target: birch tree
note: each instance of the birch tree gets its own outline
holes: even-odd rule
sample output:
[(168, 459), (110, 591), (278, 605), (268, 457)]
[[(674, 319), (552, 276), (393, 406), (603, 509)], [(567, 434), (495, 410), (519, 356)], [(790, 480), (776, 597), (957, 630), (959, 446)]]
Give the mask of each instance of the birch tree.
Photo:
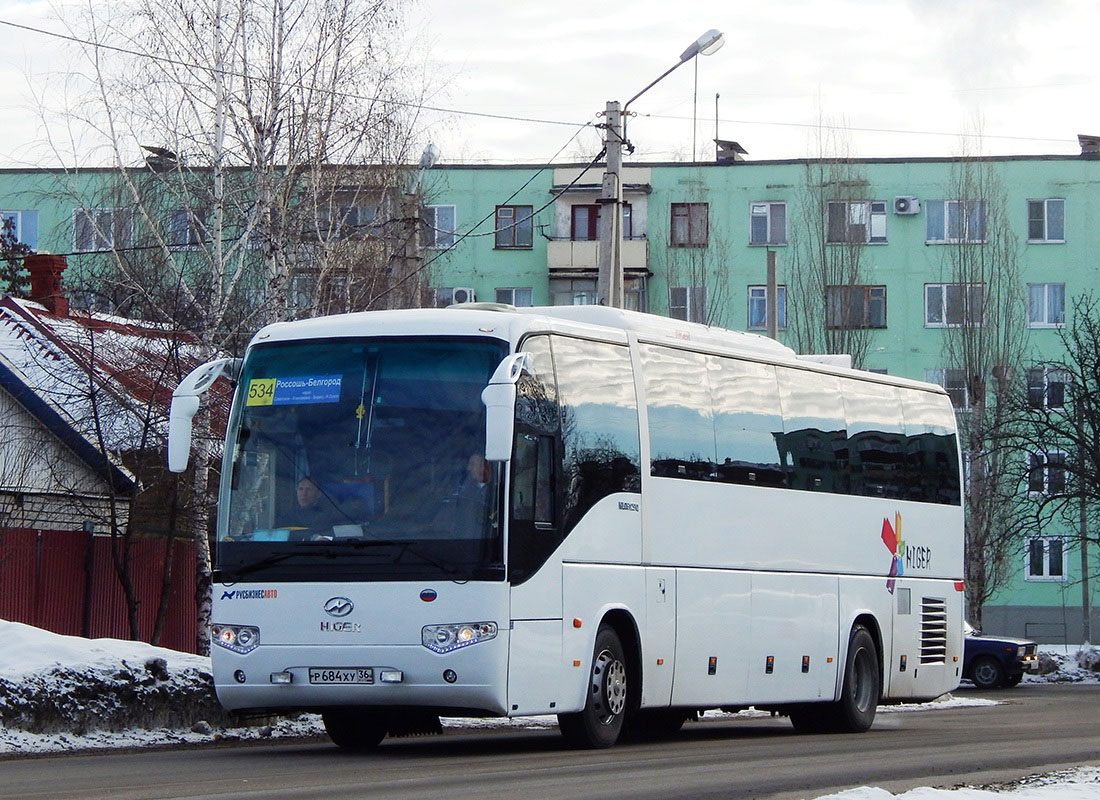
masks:
[[(74, 219), (74, 249), (100, 253), (82, 260), (86, 287), (116, 310), (166, 324), (182, 323), (207, 355), (237, 351), (250, 333), (263, 324), (300, 315), (378, 307), (393, 302), (391, 275), (409, 273), (409, 243), (418, 233), (408, 214), (395, 213), (410, 191), (409, 164), (417, 128), (415, 76), (399, 46), (401, 0), (126, 0), (116, 4), (90, 4), (66, 21), (73, 36), (91, 43), (83, 46), (85, 95), (66, 110), (68, 129), (84, 131), (79, 163), (87, 163), (89, 138), (100, 145), (95, 156), (114, 167), (107, 206), (90, 207), (86, 178), (74, 167), (60, 188), (80, 200)], [(200, 498), (208, 493), (219, 439), (205, 427), (199, 415), (191, 491)], [(210, 567), (207, 513), (199, 508), (192, 518), (199, 551), (200, 649), (205, 647)], [(71, 144), (51, 140), (59, 154)]]
[(877, 240), (885, 241), (885, 230), (879, 231), (874, 198), (869, 197), (869, 184), (863, 169), (851, 156), (847, 137), (837, 128), (821, 126), (817, 134), (817, 157), (807, 160), (791, 226), (788, 272), (790, 285), (787, 317), (789, 342), (800, 353), (851, 354), (854, 367), (862, 367), (869, 347), (871, 330), (875, 323), (869, 308), (872, 299), (866, 295), (867, 267), (866, 246)]
[(956, 162), (943, 199), (925, 204), (929, 241), (941, 242), (941, 267), (944, 283), (925, 286), (926, 322), (945, 327), (942, 349), (944, 383), (954, 401), (965, 470), (965, 573), (969, 619), (980, 625), (982, 607), (1003, 581), (1010, 556), (1017, 551), (1021, 521), (1019, 502), (1021, 457), (1018, 430), (1013, 421), (1021, 392), (1022, 358), (1027, 342), (1026, 312), (1018, 263), (1019, 242), (1009, 222), (1006, 193), (993, 161), (965, 156)]

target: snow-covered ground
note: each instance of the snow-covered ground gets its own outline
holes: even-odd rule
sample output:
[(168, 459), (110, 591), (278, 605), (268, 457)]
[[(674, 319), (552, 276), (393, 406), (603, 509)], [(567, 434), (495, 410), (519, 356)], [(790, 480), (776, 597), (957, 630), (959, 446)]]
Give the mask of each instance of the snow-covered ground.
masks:
[[(132, 641), (63, 636), (26, 625), (0, 619), (0, 758), (32, 753), (252, 739), (322, 736), (321, 720), (316, 714), (268, 720), (266, 724), (236, 726), (213, 698), (209, 659)], [(1100, 769), (1084, 767), (1073, 771), (1032, 778), (1009, 785), (943, 790), (921, 788), (896, 796), (905, 800), (974, 800), (995, 797), (1011, 800), (1071, 800), (1100, 797)], [(1099, 682), (1100, 674), (1091, 668), (1100, 661), (1100, 649), (1078, 654), (1077, 648), (1047, 648), (1041, 656), (1044, 674), (1024, 677), (1025, 682)], [(915, 713), (967, 706), (998, 705), (998, 700), (947, 695), (932, 702), (880, 707), (879, 713)], [(491, 720), (443, 719), (443, 727), (550, 728), (557, 724), (553, 716)], [(885, 800), (896, 797), (882, 789), (863, 787), (828, 796), (830, 800)], [(708, 711), (705, 719), (763, 716), (767, 714), (750, 709), (735, 715)]]

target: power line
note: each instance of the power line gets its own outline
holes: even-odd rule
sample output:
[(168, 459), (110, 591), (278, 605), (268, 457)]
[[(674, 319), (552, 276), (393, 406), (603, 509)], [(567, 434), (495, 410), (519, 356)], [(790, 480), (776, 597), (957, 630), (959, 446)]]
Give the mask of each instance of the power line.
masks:
[[(285, 88), (304, 88), (301, 82), (287, 83), (260, 76), (251, 76), (247, 74), (165, 56), (161, 56), (141, 51), (103, 43), (0, 19), (0, 24), (14, 28), (103, 50), (111, 51), (173, 65), (222, 75), (267, 83)], [(422, 111), (428, 111), (498, 120), (573, 127), (579, 124), (575, 122), (472, 111), (427, 105), (377, 96), (371, 96), (325, 88), (309, 87), (311, 91), (351, 99), (385, 104)]]

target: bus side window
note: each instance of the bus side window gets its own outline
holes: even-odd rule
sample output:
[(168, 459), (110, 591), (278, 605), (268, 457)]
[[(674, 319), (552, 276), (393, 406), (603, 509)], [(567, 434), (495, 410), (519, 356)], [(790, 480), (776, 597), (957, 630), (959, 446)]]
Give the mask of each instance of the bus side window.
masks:
[(781, 366), (777, 371), (784, 425), (782, 446), (791, 477), (789, 486), (795, 489), (846, 494), (849, 490), (848, 445), (840, 379), (831, 375)]

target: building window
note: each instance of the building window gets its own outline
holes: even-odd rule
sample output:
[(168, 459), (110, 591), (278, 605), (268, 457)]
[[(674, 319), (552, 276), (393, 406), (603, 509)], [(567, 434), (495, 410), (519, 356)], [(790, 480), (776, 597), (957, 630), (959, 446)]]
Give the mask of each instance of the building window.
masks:
[(455, 234), (456, 228), (456, 207), (452, 205), (429, 205), (423, 207), (422, 214), (422, 246), (427, 248), (444, 249), (452, 247), (456, 244), (457, 238)]
[(178, 208), (169, 212), (168, 245), (175, 247), (191, 247), (198, 246), (207, 241), (206, 212), (202, 209), (194, 209)]
[(496, 210), (495, 235), (495, 247), (501, 249), (532, 249), (533, 228), (532, 215), (533, 207), (528, 205), (522, 206), (497, 206)]
[(1028, 243), (1065, 243), (1064, 216), (1065, 199), (1028, 200)]
[(342, 239), (361, 239), (382, 234), (381, 228), (376, 222), (378, 211), (378, 207), (374, 205), (350, 205), (337, 207), (338, 221), (332, 232), (333, 238)]
[(706, 286), (669, 286), (669, 316), (674, 319), (698, 323), (706, 323)]
[(2, 210), (0, 214), (0, 225), (9, 224), (12, 236), (19, 242), (33, 249), (38, 247), (38, 212), (34, 210)]
[(671, 220), (670, 245), (684, 247), (702, 247), (707, 245), (708, 239), (708, 203), (671, 203)]
[(937, 384), (945, 389), (951, 400), (953, 407), (958, 410), (968, 410), (970, 406), (969, 392), (964, 370), (955, 368), (929, 369), (925, 371), (925, 381)]
[(78, 252), (101, 251), (113, 248), (126, 248), (132, 246), (133, 236), (133, 210), (129, 208), (98, 208), (96, 209), (76, 209), (73, 213), (74, 226), (73, 249)]
[(827, 235), (826, 240), (830, 243), (886, 243), (886, 203), (882, 201), (830, 201), (828, 205)]
[(1034, 328), (1059, 327), (1064, 324), (1065, 316), (1065, 285), (1061, 283), (1041, 283), (1037, 284), (1028, 284), (1028, 319), (1029, 327)]
[(1066, 487), (1066, 473), (1065, 469), (1066, 453), (1059, 451), (1028, 453), (1027, 485), (1029, 493), (1053, 496), (1064, 494)]
[(984, 200), (961, 201), (957, 200), (934, 200), (925, 202), (926, 220), (926, 243), (980, 243), (985, 241), (986, 204)]
[(1028, 407), (1034, 409), (1045, 409), (1062, 410), (1065, 405), (1065, 392), (1069, 377), (1068, 373), (1061, 369), (1045, 367), (1035, 367), (1027, 370), (1027, 389)]
[[(748, 286), (748, 330), (767, 330), (767, 287), (760, 285)], [(785, 285), (778, 285), (777, 290), (777, 329), (786, 329), (786, 289)]]
[(948, 284), (925, 284), (925, 327), (954, 327), (964, 325), (980, 325), (983, 317), (983, 306), (984, 286), (980, 284), (969, 284), (952, 283)]
[(1067, 554), (1064, 539), (1048, 537), (1031, 539), (1027, 540), (1025, 580), (1066, 581), (1066, 558)]
[(750, 245), (775, 245), (786, 244), (786, 202), (757, 202), (750, 204), (750, 234), (749, 241)]
[(597, 303), (596, 282), (595, 278), (585, 279), (552, 278), (549, 282), (551, 305), (591, 305)]
[(532, 290), (529, 286), (524, 288), (498, 288), (495, 290), (496, 294), (496, 302), (509, 304), (518, 307), (530, 307), (532, 304)]
[[(602, 233), (601, 206), (597, 204), (576, 204), (571, 206), (571, 218), (570, 241), (598, 241)], [(622, 218), (623, 238), (628, 240), (633, 238), (632, 229), (632, 211), (630, 203), (622, 203)]]
[(852, 285), (827, 286), (826, 327), (834, 329), (859, 329), (886, 328), (886, 286)]

